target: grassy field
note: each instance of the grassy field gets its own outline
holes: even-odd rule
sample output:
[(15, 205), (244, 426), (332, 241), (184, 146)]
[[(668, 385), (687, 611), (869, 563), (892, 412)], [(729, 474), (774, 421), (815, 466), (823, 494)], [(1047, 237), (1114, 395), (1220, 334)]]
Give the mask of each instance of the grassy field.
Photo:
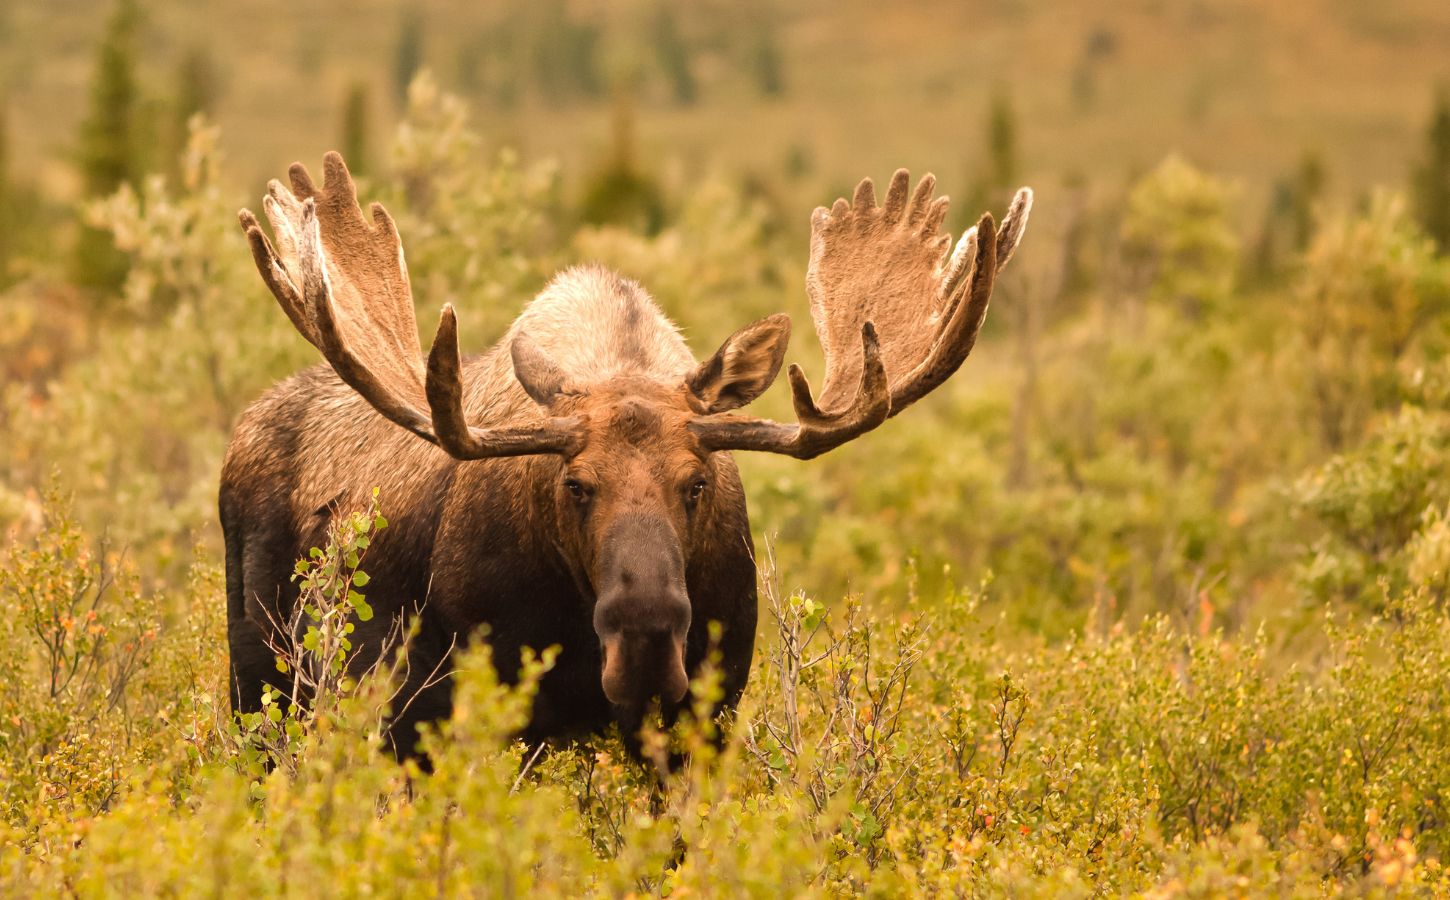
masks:
[[(1420, 158), (1436, 80), (1449, 78), (1450, 9), (1439, 3), (1122, 3), (1098, 11), (1030, 2), (693, 6), (677, 15), (699, 96), (682, 105), (659, 63), (659, 6), (422, 4), (424, 74), (398, 99), (392, 60), (406, 19), (395, 5), (148, 5), (138, 60), (146, 117), (161, 123), (188, 47), (206, 47), (221, 86), (212, 109), (179, 138), (153, 129), (147, 177), (83, 204), (74, 148), (104, 17), (90, 4), (16, 1), (0, 9), (0, 73), (8, 98), (8, 194), (26, 203), (0, 305), (0, 884), (3, 896), (1147, 896), (1447, 896), (1450, 830), (1450, 256), (1424, 231), (1406, 174)], [(742, 322), (785, 309), (797, 323), (791, 358), (820, 373), (802, 288), (809, 208), (897, 165), (936, 170), (947, 193), (998, 205), (987, 171), (990, 104), (1009, 97), (1016, 133), (1011, 179), (1038, 187), (1039, 209), (974, 355), (946, 387), (875, 433), (812, 462), (740, 455), (761, 565), (761, 622), (754, 678), (735, 717), (647, 735), (646, 746), (694, 750), (692, 765), (668, 779), (627, 758), (617, 735), (532, 751), (513, 741), (546, 658), (515, 688), (501, 687), (480, 647), (461, 663), (458, 712), (430, 737), (434, 772), (399, 766), (379, 750), (387, 672), (295, 712), (229, 715), (216, 487), (232, 422), (266, 386), (317, 359), (260, 284), (234, 219), (293, 158), (314, 163), (341, 140), (341, 100), (357, 78), (371, 86), (366, 193), (397, 214), (424, 329), (445, 301), (460, 308), (465, 351), (483, 350), (559, 266), (596, 259), (646, 284), (702, 356)], [(630, 84), (636, 159), (659, 199), (657, 228), (593, 221), (586, 199), (608, 162), (620, 84)], [(600, 84), (550, 84), (537, 61), (578, 60), (539, 51), (536, 36), (562, 21), (594, 35)], [(127, 275), (117, 288), (80, 287), (74, 274), (81, 214), (119, 247)], [(763, 98), (751, 59), (763, 32), (779, 43), (784, 92)], [(1327, 187), (1296, 173), (1307, 151), (1322, 160)], [(764, 414), (789, 415), (779, 386), (758, 403)], [(691, 687), (702, 710), (718, 688), (708, 674)]]

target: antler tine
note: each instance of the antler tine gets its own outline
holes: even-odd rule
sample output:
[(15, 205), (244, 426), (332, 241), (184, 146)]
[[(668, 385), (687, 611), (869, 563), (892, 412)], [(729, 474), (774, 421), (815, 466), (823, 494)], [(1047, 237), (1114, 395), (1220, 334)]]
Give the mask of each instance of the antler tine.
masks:
[(279, 260), (275, 250), (256, 217), (250, 210), (244, 209), (239, 212), (239, 222), (248, 240), (255, 264), (264, 281), (296, 329), (314, 346), (320, 346), (320, 338), (316, 333), (315, 323), (308, 316), (300, 293), (287, 270)]
[(1003, 220), (1002, 225), (998, 233), (997, 266), (998, 271), (1005, 267), (1014, 254), (1027, 225), (1033, 203), (1034, 195), (1030, 188), (1024, 187), (1017, 191)]
[(445, 304), (435, 338), (428, 357), (426, 389), (437, 443), (450, 454), (461, 459), (472, 459), (549, 453), (572, 454), (582, 449), (583, 433), (579, 418), (553, 418), (538, 426), (484, 429), (469, 426), (462, 405), (462, 364), (457, 338), (456, 316), (451, 304)]
[(978, 228), (975, 224), (963, 233), (952, 253), (947, 266), (947, 276), (940, 287), (940, 294), (943, 300), (951, 297), (969, 273), (977, 255)]
[[(1034, 196), (1031, 189), (1024, 187), (1017, 191), (997, 233), (997, 271), (1004, 269), (1013, 256), (1027, 225)], [(975, 225), (965, 231), (954, 248), (946, 268), (947, 277), (942, 286), (941, 297), (946, 298), (952, 295), (972, 272), (972, 267), (977, 255), (978, 229)]]
[[(1011, 258), (1024, 231), (1033, 196), (1026, 187), (1016, 194), (999, 230), (988, 213), (955, 245), (939, 229), (948, 209), (946, 197), (933, 199), (935, 177), (924, 175), (913, 190), (905, 169), (895, 172), (880, 207), (870, 178), (859, 183), (851, 202), (839, 198), (831, 208), (817, 208), (812, 217), (811, 257), (807, 280), (813, 318), (826, 356), (826, 378), (818, 401), (799, 366), (790, 366), (789, 376), (798, 423), (791, 425), (719, 415), (700, 420), (695, 428), (709, 448), (765, 450), (809, 459), (876, 427), (944, 383), (968, 357), (984, 322), (996, 276)], [(862, 351), (859, 362), (848, 349), (859, 333)]]
[(446, 307), (425, 375), (407, 270), (396, 225), (381, 204), (372, 204), (370, 222), (357, 203), (356, 186), (341, 156), (333, 151), (324, 157), (324, 177), (320, 189), (300, 162), (289, 168), (290, 190), (273, 180), (263, 207), (273, 227), (276, 244), (268, 240), (254, 214), (245, 209), (238, 215), (260, 274), (298, 331), (320, 350), (339, 377), (385, 417), (461, 459), (564, 452), (577, 448), (580, 431), (574, 420), (552, 419), (538, 425), (484, 429), (468, 426), (463, 410), (462, 366), (457, 347), (456, 316)]

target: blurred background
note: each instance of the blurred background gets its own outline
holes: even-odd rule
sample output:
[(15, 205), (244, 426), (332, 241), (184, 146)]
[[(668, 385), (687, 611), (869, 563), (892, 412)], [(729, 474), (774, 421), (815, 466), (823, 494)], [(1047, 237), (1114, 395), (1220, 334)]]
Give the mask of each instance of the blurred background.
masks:
[(230, 179), (250, 187), (295, 160), (341, 146), (362, 162), (381, 165), (414, 76), (426, 67), (441, 87), (468, 102), (486, 144), (516, 147), (524, 159), (554, 158), (576, 192), (617, 148), (617, 120), (628, 108), (639, 166), (680, 191), (715, 169), (759, 183), (797, 205), (898, 166), (932, 169), (959, 197), (996, 179), (1117, 188), (1176, 152), (1215, 172), (1243, 180), (1255, 202), (1311, 159), (1331, 194), (1348, 198), (1377, 184), (1402, 182), (1415, 157), (1439, 80), (1447, 78), (1450, 11), (1434, 0), (1308, 0), (1269, 7), (1246, 0), (1114, 2), (1087, 7), (1016, 0), (908, 3), (888, 9), (870, 2), (564, 2), (285, 4), (47, 2), (12, 0), (0, 16), (10, 175), (53, 201), (72, 201), (97, 189), (101, 131), (130, 144), (111, 177), (169, 165), (184, 140), (186, 119), (199, 111), (223, 129)]
[[(1327, 604), (1377, 610), (1389, 590), (1443, 580), (1450, 553), (1450, 374), (1445, 359), (1450, 287), (1450, 5), (1434, 0), (1254, 2), (1243, 0), (804, 2), (181, 3), (158, 0), (7, 0), (0, 18), (0, 528), (33, 535), (58, 504), (159, 585), (219, 556), (213, 496), (231, 421), (271, 381), (317, 360), (257, 280), (233, 217), (291, 163), (341, 149), (369, 197), (399, 214), (425, 333), (442, 302), (460, 306), (468, 349), (482, 351), (559, 265), (596, 258), (643, 282), (682, 325), (698, 355), (748, 319), (784, 308), (798, 323), (793, 356), (819, 372), (802, 291), (809, 210), (901, 166), (934, 173), (953, 200), (953, 231), (1028, 183), (1038, 191), (1031, 229), (975, 355), (944, 391), (869, 437), (815, 462), (744, 460), (758, 537), (773, 544), (786, 585), (818, 593), (861, 592), (886, 602), (986, 580), (1003, 614), (1039, 635), (1161, 611), (1201, 629), (1275, 620), (1287, 642)], [(787, 414), (779, 388), (764, 411)]]

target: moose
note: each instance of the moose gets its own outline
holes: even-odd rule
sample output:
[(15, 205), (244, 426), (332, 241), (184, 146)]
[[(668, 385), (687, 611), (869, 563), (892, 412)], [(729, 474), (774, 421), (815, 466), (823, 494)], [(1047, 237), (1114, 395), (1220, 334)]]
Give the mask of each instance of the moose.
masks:
[(524, 648), (560, 647), (555, 666), (540, 683), (524, 739), (532, 742), (602, 731), (615, 723), (633, 753), (640, 724), (655, 711), (669, 721), (681, 707), (691, 677), (717, 652), (725, 709), (737, 704), (750, 674), (757, 619), (757, 577), (745, 495), (730, 451), (761, 451), (811, 459), (873, 430), (941, 385), (963, 364), (982, 328), (995, 278), (1012, 256), (1026, 225), (1033, 194), (1019, 190), (999, 228), (988, 213), (956, 243), (942, 229), (948, 206), (929, 173), (912, 189), (907, 170), (896, 171), (880, 206), (871, 180), (812, 216), (807, 288), (812, 318), (824, 351), (825, 377), (817, 396), (797, 364), (787, 369), (796, 422), (777, 422), (736, 413), (771, 387), (786, 354), (791, 320), (779, 313), (744, 326), (701, 363), (643, 287), (594, 264), (557, 273), (488, 353), (461, 358), (455, 311), (446, 304), (429, 354), (422, 353), (403, 248), (394, 221), (379, 203), (365, 217), (343, 157), (328, 153), (320, 187), (300, 163), (290, 167), (290, 190), (274, 179), (263, 202), (272, 238), (248, 209), (238, 214), (257, 268), (291, 322), (327, 361), (275, 385), (240, 416), (222, 468), (218, 507), (224, 534), (232, 704), (239, 711), (258, 711), (266, 685), (288, 690), (274, 650), (296, 599), (295, 561), (323, 542), (337, 511), (360, 508), (378, 488), (390, 523), (369, 548), (369, 600), (380, 615), (357, 624), (355, 661), (382, 654), (388, 621), (413, 622), (406, 679), (387, 729), (393, 753), (414, 755), (419, 724), (449, 716), (451, 653), (482, 632), (502, 680), (516, 679)]

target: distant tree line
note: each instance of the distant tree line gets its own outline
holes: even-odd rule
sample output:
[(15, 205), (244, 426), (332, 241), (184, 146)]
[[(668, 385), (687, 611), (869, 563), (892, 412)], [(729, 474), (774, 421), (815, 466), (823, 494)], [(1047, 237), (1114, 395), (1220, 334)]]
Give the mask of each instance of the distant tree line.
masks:
[[(625, 79), (607, 72), (603, 60), (604, 24), (560, 0), (513, 0), (492, 26), (459, 46), (456, 76), (465, 89), (501, 103), (514, 103), (526, 89), (551, 102), (594, 101), (611, 94), (616, 113), (613, 149), (580, 200), (585, 221), (625, 223), (650, 232), (662, 226), (664, 210), (660, 192), (635, 163), (632, 123), (640, 93), (652, 83), (674, 104), (700, 103), (707, 90), (697, 64), (703, 53), (733, 52), (762, 97), (780, 95), (787, 85), (778, 17), (769, 6), (753, 2), (725, 34), (708, 34), (679, 7), (661, 2), (645, 20), (644, 45), (652, 50)], [(156, 169), (173, 173), (192, 115), (212, 113), (222, 89), (217, 70), (205, 48), (191, 47), (178, 60), (172, 92), (149, 98), (136, 71), (144, 21), (137, 0), (116, 0), (96, 51), (88, 107), (78, 136), (76, 160), (86, 198), (104, 196)], [(1247, 277), (1273, 279), (1310, 244), (1330, 175), (1320, 154), (1307, 150), (1293, 170), (1274, 183), (1245, 268)], [(1450, 91), (1437, 94), (1408, 185), (1419, 223), (1442, 251), (1450, 250)], [(957, 210), (1001, 209), (1020, 171), (1018, 123), (1011, 96), (1000, 90), (989, 99), (981, 162), (974, 165), (968, 201)], [(126, 276), (126, 264), (106, 233), (80, 222), (71, 258), (73, 281), (100, 294), (113, 294)], [(357, 173), (365, 174), (374, 164), (368, 137), (375, 125), (368, 83), (357, 80), (339, 99), (339, 142)], [(7, 278), (27, 221), (17, 199), (27, 191), (9, 173), (5, 104), (0, 94), (0, 206), (12, 226), (0, 235), (0, 280)], [(391, 86), (400, 99), (427, 58), (426, 21), (411, 9), (399, 17)], [(1085, 44), (1083, 57), (1096, 67), (1113, 55), (1113, 39), (1104, 33)]]
[[(549, 103), (600, 101), (613, 91), (619, 76), (606, 63), (605, 47), (611, 37), (602, 18), (573, 10), (562, 0), (514, 0), (496, 21), (459, 45), (455, 62), (455, 80), (463, 92), (509, 107), (530, 91)], [(638, 23), (644, 52), (629, 76), (643, 78), (632, 90), (656, 86), (670, 102), (686, 107), (700, 101), (706, 91), (699, 74), (701, 58), (707, 54), (723, 54), (763, 98), (779, 96), (787, 89), (786, 69), (777, 16), (766, 0), (756, 0), (738, 8), (739, 15), (726, 20), (706, 19), (719, 14), (661, 1)], [(399, 60), (407, 56), (403, 49), (419, 42), (418, 33), (410, 24), (399, 32)]]
[(1450, 89), (1442, 87), (1438, 92), (1433, 113), (1428, 127), (1423, 157), (1414, 174), (1412, 184), (1419, 217), (1428, 234), (1435, 239), (1442, 252), (1450, 252)]
[[(171, 96), (157, 100), (147, 99), (136, 71), (143, 14), (136, 0), (117, 0), (96, 52), (87, 113), (79, 134), (77, 160), (86, 199), (106, 196), (124, 185), (137, 186), (144, 173), (158, 169), (177, 177), (181, 149), (186, 143), (190, 118), (199, 113), (212, 113), (221, 85), (210, 55), (199, 47), (188, 48), (178, 63)], [(74, 283), (102, 294), (113, 294), (125, 278), (128, 263), (114, 245), (109, 233), (81, 221), (71, 268)]]

